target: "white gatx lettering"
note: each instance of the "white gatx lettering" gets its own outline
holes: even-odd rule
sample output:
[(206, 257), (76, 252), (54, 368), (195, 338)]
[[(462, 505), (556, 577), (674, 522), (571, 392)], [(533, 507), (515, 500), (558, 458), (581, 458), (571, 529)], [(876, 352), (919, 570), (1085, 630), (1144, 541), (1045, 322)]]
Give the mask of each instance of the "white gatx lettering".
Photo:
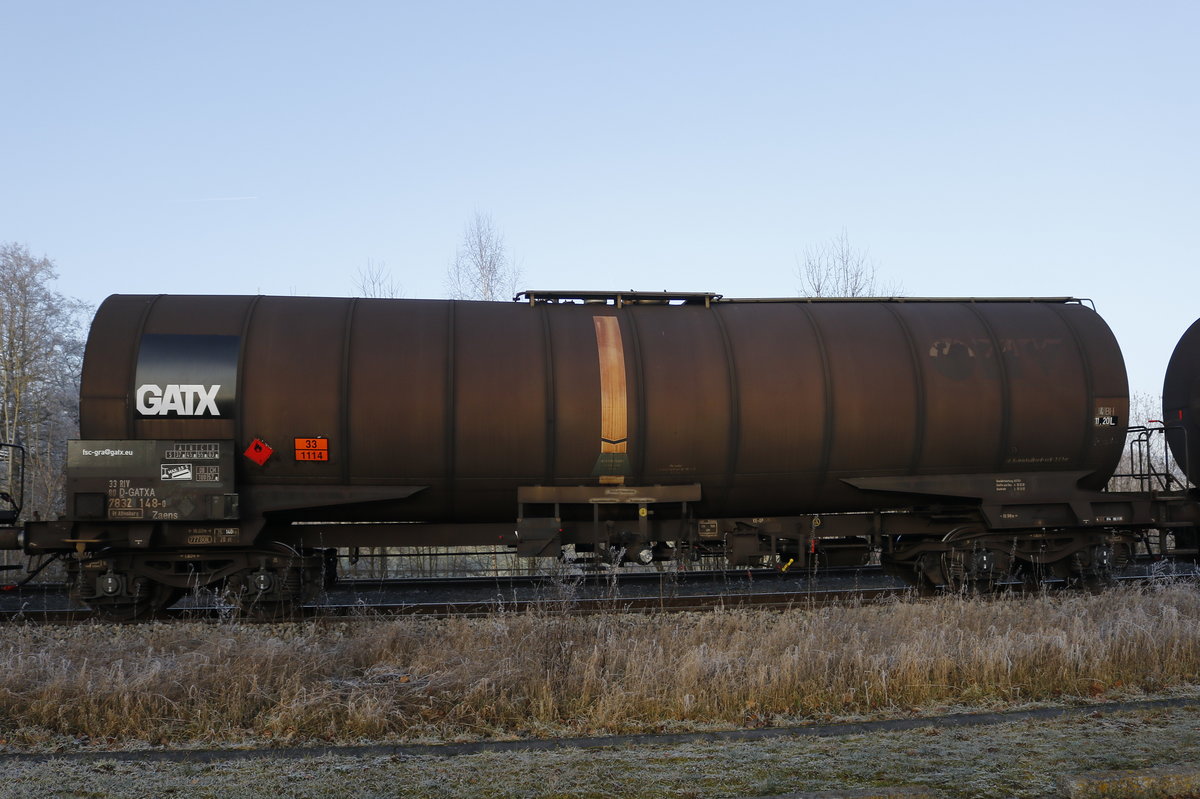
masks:
[(195, 409), (195, 415), (202, 415), (206, 413), (210, 413), (214, 416), (219, 415), (216, 403), (216, 394), (220, 387), (220, 384), (207, 387), (198, 385), (191, 387), (196, 389), (196, 398), (199, 402)]
[(138, 412), (143, 415), (158, 415), (161, 398), (161, 389), (155, 385), (141, 385), (136, 392), (136, 404)]
[(172, 412), (178, 415), (191, 415), (189, 411), (185, 407), (181, 391), (182, 386), (170, 384), (165, 387), (158, 412), (159, 415), (167, 415)]
[(136, 389), (136, 406), (139, 413), (144, 416), (163, 416), (172, 414), (180, 416), (200, 416), (205, 415), (220, 416), (215, 400), (221, 385), (208, 386), (192, 384), (169, 384), (164, 387), (152, 384), (145, 384)]

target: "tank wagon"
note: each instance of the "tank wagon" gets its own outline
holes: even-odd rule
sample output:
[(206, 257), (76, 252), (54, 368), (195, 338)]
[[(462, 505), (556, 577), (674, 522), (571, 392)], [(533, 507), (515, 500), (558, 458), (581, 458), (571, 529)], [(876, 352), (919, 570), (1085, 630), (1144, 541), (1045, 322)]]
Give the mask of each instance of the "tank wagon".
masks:
[(1192, 485), (1200, 484), (1200, 319), (1189, 327), (1177, 345), (1169, 362), (1164, 383), (1162, 400), (1167, 442), (1175, 460)]
[[(1128, 425), (1128, 387), (1121, 352), (1109, 328), (1089, 305), (1071, 298), (838, 300), (738, 299), (696, 293), (525, 292), (513, 303), (249, 296), (112, 296), (97, 310), (81, 375), (81, 439), (69, 445), (66, 518), (29, 524), (9, 542), (32, 554), (68, 553), (78, 596), (109, 617), (126, 618), (164, 607), (193, 586), (220, 586), (264, 608), (285, 609), (330, 575), (336, 547), (508, 545), (523, 556), (574, 556), (639, 563), (717, 555), (736, 565), (854, 563), (877, 551), (885, 565), (918, 583), (959, 586), (1024, 575), (1087, 579), (1117, 568), (1150, 531), (1170, 530), (1176, 541), (1195, 547), (1196, 508), (1185, 491), (1105, 492), (1121, 457)], [(1199, 421), (1195, 380), (1191, 380), (1187, 425)], [(1195, 342), (1180, 358), (1196, 365), (1200, 332), (1193, 328)]]

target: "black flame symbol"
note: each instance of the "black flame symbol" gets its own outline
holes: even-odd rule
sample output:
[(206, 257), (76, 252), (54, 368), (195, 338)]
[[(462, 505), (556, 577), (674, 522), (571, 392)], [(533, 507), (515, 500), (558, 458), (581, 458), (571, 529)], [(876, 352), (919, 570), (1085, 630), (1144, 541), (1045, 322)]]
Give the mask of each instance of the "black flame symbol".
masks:
[(263, 451), (263, 447), (261, 443), (256, 440), (253, 445), (253, 448), (256, 453), (259, 453)]

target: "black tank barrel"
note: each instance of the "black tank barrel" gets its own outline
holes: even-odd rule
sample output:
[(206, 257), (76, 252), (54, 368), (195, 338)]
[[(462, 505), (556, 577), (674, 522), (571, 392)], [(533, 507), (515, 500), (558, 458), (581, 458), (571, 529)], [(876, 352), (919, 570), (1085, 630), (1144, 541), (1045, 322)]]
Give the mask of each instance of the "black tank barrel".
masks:
[(1189, 327), (1176, 346), (1170, 359), (1165, 376), (1162, 395), (1163, 422), (1166, 427), (1166, 436), (1173, 457), (1194, 485), (1200, 482), (1200, 319)]
[[(846, 485), (843, 478), (1056, 471), (1085, 473), (1082, 488), (1101, 488), (1119, 460), (1127, 424), (1128, 388), (1122, 355), (1107, 325), (1090, 307), (1069, 299), (833, 301), (805, 300), (723, 300), (712, 296), (673, 303), (636, 294), (617, 301), (507, 303), (252, 296), (113, 295), (100, 306), (89, 336), (82, 380), (81, 430), (83, 439), (233, 439), (239, 449), (239, 489), (338, 486), (396, 487), (396, 500), (371, 503), (368, 515), (400, 521), (497, 521), (514, 519), (518, 486), (701, 484), (704, 496), (696, 512), (708, 516), (760, 516), (872, 508), (879, 498)], [(1189, 413), (1196, 419), (1194, 380)]]

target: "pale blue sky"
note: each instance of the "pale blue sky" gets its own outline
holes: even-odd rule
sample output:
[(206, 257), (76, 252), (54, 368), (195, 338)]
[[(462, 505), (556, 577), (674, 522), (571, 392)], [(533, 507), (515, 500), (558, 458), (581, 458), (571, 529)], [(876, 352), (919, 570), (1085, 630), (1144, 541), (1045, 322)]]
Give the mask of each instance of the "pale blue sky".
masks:
[(1123, 344), (1134, 390), (1158, 393), (1170, 349), (1200, 311), (1197, 145), (1200, 140), (1200, 3), (1009, 2), (565, 3), (36, 2), (0, 0), (0, 155), (0, 241), (18, 241), (58, 262), (62, 291), (94, 304), (111, 292), (352, 294), (355, 273), (370, 261), (383, 262), (409, 297), (444, 297), (443, 279), (467, 220), (476, 209), (489, 213), (522, 263), (527, 287), (704, 290), (739, 296), (794, 295), (796, 257), (844, 229), (909, 296), (1070, 295), (1093, 298)]

